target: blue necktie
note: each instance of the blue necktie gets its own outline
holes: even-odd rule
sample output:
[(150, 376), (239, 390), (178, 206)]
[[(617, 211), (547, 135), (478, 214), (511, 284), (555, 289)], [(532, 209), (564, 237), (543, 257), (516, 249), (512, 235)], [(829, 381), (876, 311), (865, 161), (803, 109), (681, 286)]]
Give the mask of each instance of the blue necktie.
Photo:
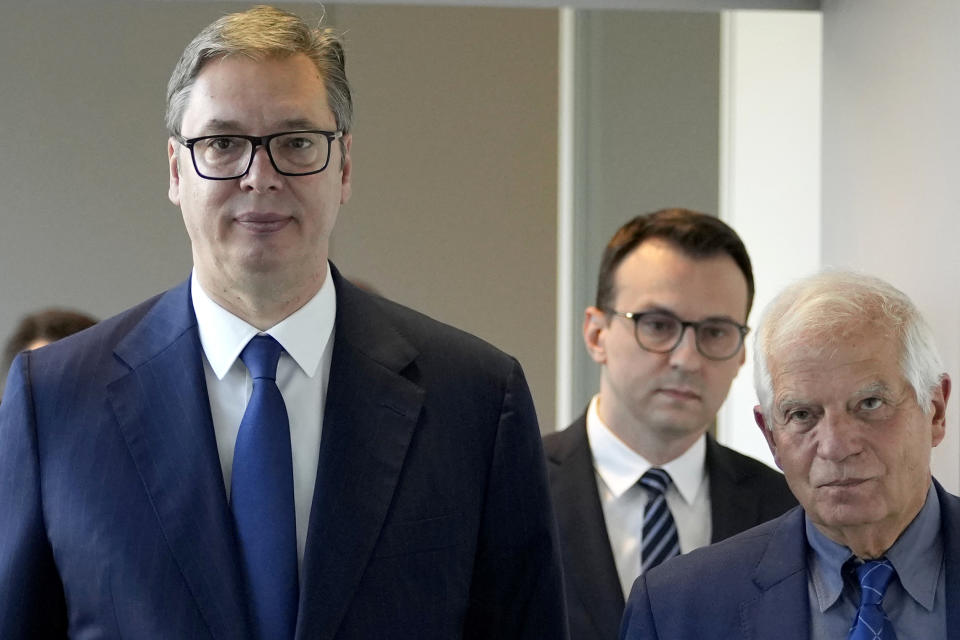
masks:
[(861, 588), (861, 600), (856, 619), (851, 629), (848, 640), (897, 640), (892, 624), (882, 609), (881, 605), (887, 586), (896, 572), (888, 560), (881, 558), (880, 560), (865, 562), (856, 569)]
[(641, 477), (639, 484), (648, 491), (648, 500), (644, 510), (641, 555), (641, 568), (644, 573), (667, 559), (680, 553), (679, 541), (675, 522), (667, 505), (664, 493), (671, 482), (669, 474), (661, 468), (651, 468)]
[(292, 639), (295, 633), (299, 595), (296, 527), (290, 435), (286, 408), (275, 378), (282, 347), (273, 337), (259, 334), (251, 339), (240, 356), (253, 378), (253, 391), (239, 427), (233, 460), (231, 488), (231, 506), (242, 558), (242, 568), (256, 637), (260, 640)]

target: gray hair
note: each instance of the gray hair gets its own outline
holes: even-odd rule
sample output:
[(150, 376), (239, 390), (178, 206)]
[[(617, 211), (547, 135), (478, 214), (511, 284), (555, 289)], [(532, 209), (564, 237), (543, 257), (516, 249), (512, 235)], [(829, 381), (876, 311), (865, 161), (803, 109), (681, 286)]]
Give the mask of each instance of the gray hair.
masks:
[(202, 30), (185, 49), (174, 69), (168, 84), (165, 123), (169, 134), (179, 135), (183, 117), (196, 77), (208, 61), (226, 56), (237, 55), (258, 61), (270, 57), (286, 57), (303, 53), (311, 59), (324, 80), (329, 107), (335, 116), (337, 129), (347, 133), (351, 130), (353, 115), (351, 91), (346, 77), (343, 45), (338, 35), (331, 29), (312, 28), (298, 16), (269, 6), (260, 5), (243, 12), (225, 15)]
[(912, 301), (905, 294), (881, 279), (849, 271), (829, 270), (800, 280), (783, 290), (764, 310), (754, 341), (754, 384), (762, 411), (768, 419), (772, 417), (773, 387), (768, 362), (771, 353), (793, 346), (801, 346), (812, 337), (825, 337), (829, 345), (835, 345), (851, 332), (871, 323), (880, 325), (890, 338), (899, 341), (901, 373), (912, 388), (918, 404), (925, 413), (929, 412), (933, 391), (941, 381), (944, 369), (930, 328)]

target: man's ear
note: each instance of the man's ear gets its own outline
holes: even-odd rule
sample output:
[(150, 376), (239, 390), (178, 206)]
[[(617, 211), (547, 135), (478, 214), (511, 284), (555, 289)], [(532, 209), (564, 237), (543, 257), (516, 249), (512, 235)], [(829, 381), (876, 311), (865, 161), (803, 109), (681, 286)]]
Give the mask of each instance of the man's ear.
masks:
[(177, 149), (178, 151), (178, 144), (171, 136), (168, 140), (169, 187), (168, 192), (168, 198), (174, 205), (179, 206), (180, 202), (180, 180), (178, 158)]
[(946, 408), (951, 390), (951, 380), (948, 374), (944, 373), (941, 377), (939, 385), (933, 391), (931, 402), (933, 406), (932, 417), (932, 446), (935, 447), (942, 441), (945, 435), (946, 423)]
[(586, 348), (589, 354), (594, 361), (600, 364), (605, 364), (607, 359), (605, 347), (605, 341), (608, 328), (606, 315), (601, 309), (592, 306), (585, 309), (583, 328), (583, 337)]
[(768, 424), (759, 404), (753, 408), (754, 418), (756, 423), (762, 432), (765, 439), (777, 465), (782, 471), (782, 466), (778, 454), (778, 449), (771, 428)]

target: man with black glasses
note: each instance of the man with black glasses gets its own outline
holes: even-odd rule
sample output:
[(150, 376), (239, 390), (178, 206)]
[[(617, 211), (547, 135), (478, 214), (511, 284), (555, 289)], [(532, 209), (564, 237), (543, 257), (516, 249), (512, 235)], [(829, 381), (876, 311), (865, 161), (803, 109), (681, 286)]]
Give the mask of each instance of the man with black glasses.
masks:
[(559, 549), (534, 409), (519, 363), (480, 340), (356, 289), (328, 261), (328, 243), (341, 205), (351, 197), (352, 104), (340, 40), (330, 30), (313, 29), (294, 15), (265, 6), (214, 21), (188, 45), (172, 75), (167, 92), (169, 199), (180, 208), (192, 246), (193, 274), (183, 284), (103, 323), (80, 338), (17, 357), (10, 373), (0, 421), (0, 637), (197, 638), (261, 639), (566, 638)]
[(595, 306), (586, 309), (583, 330), (587, 351), (601, 367), (600, 389), (582, 416), (566, 429), (545, 439), (550, 484), (560, 530), (572, 640), (612, 640), (617, 637), (625, 597), (637, 575), (680, 553), (715, 542), (781, 514), (796, 503), (780, 474), (763, 464), (719, 445), (707, 432), (745, 358), (744, 341), (754, 290), (752, 267), (743, 243), (731, 228), (715, 217), (682, 209), (670, 209), (636, 217), (620, 228), (609, 242), (601, 262)]

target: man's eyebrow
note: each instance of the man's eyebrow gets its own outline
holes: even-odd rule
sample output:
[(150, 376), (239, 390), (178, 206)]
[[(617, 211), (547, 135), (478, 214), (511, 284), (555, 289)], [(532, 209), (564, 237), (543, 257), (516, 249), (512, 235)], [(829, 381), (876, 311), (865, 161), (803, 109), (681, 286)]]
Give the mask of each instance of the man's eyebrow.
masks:
[(727, 315), (711, 315), (713, 316), (708, 316), (702, 319), (701, 322), (708, 321), (722, 321), (731, 322), (740, 326), (742, 323), (731, 316)]
[[(635, 313), (664, 313), (678, 318), (682, 320), (687, 320), (679, 315), (673, 309), (663, 305), (653, 303), (633, 312)], [(698, 322), (719, 321), (725, 321), (732, 322), (739, 325), (741, 323), (732, 317), (727, 315), (710, 315), (698, 320)]]
[(317, 126), (314, 121), (304, 118), (295, 118), (281, 121), (279, 125), (282, 130), (320, 130), (326, 128)]
[(238, 121), (230, 120), (226, 120), (214, 118), (204, 123), (200, 130), (202, 135), (208, 135), (222, 133), (239, 133), (242, 128)]
[(804, 395), (796, 390), (786, 391), (780, 396), (774, 396), (772, 405), (774, 410), (785, 412), (793, 409), (800, 408), (817, 411), (822, 407), (820, 400), (808, 395)]
[[(239, 121), (215, 118), (212, 118), (204, 123), (200, 130), (202, 136), (220, 134), (242, 134), (246, 133), (243, 126)], [(314, 121), (306, 118), (290, 118), (277, 123), (274, 130), (266, 132), (266, 135), (287, 131), (314, 130), (322, 130), (326, 128), (318, 127)]]
[(643, 305), (640, 309), (635, 310), (634, 313), (663, 313), (676, 316), (677, 315), (674, 310), (666, 306), (654, 303)]
[(791, 397), (784, 397), (779, 399), (775, 399), (774, 408), (778, 411), (782, 412), (795, 407), (809, 404), (800, 399)]
[(856, 395), (861, 396), (873, 394), (882, 395), (890, 393), (891, 387), (882, 381), (875, 381), (857, 390)]

